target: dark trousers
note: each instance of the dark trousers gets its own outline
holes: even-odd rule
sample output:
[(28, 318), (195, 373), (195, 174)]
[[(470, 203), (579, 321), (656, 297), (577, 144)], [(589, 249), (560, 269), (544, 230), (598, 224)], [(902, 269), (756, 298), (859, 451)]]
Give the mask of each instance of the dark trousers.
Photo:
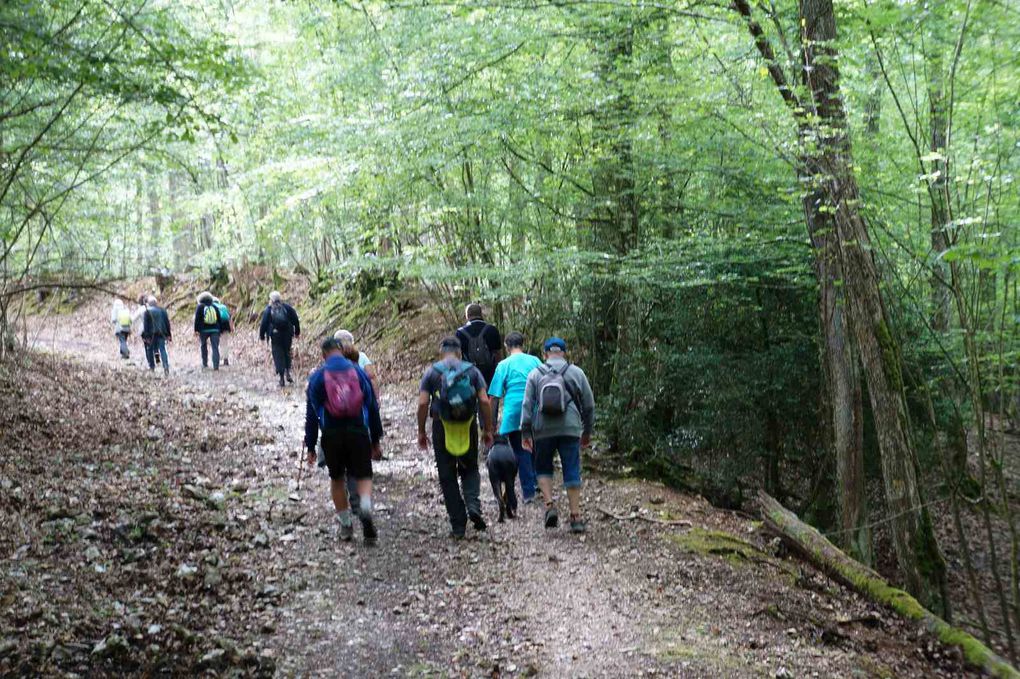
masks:
[(273, 336), (271, 340), (271, 347), (275, 370), (276, 374), (282, 377), (284, 374), (289, 372), (291, 368), (291, 354), (292, 336), (287, 336), (279, 337)]
[(537, 482), (534, 464), (533, 454), (523, 448), (522, 441), (522, 435), (520, 431), (515, 431), (507, 434), (508, 441), (513, 449), (518, 463), (518, 473), (523, 497), (526, 501), (534, 498), (536, 494)]
[(477, 426), (472, 425), (471, 434), (471, 444), (468, 452), (461, 456), (453, 456), (445, 450), (445, 435), (442, 423), (434, 418), (432, 432), (435, 457), (440, 484), (451, 527), (455, 533), (463, 533), (466, 528), (468, 513), (481, 515), (480, 488), (480, 477), (478, 465), (478, 435)]
[(211, 345), (212, 351), (212, 361), (214, 369), (218, 369), (220, 360), (219, 347), (220, 335), (218, 331), (206, 332), (201, 333), (201, 356), (203, 368), (208, 366), (208, 345)]
[(155, 336), (145, 342), (145, 351), (146, 359), (150, 369), (155, 369), (155, 356), (158, 351), (165, 373), (169, 371), (169, 365), (165, 338), (161, 336)]

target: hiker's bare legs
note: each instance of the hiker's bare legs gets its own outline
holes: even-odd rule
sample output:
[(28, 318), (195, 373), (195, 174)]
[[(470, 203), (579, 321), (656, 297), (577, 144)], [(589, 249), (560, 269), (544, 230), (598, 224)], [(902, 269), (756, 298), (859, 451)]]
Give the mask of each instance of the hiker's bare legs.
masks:
[[(344, 479), (331, 479), (330, 484), (330, 489), (333, 502), (337, 511), (341, 512), (349, 509), (348, 499)], [(360, 481), (359, 486), (360, 489)]]
[(567, 497), (568, 495), (569, 508), (571, 516), (580, 516), (580, 493), (581, 489), (577, 487), (566, 488)]
[(553, 482), (553, 478), (544, 476), (538, 478), (538, 484), (542, 493), (546, 505), (552, 504), (553, 500), (552, 492)]

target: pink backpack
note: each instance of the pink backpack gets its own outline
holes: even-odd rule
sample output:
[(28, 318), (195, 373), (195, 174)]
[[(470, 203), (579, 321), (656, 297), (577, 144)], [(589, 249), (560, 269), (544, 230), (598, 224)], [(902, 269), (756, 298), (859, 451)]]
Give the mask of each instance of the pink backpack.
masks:
[(325, 408), (331, 417), (339, 419), (361, 419), (364, 399), (360, 381), (357, 371), (353, 368), (340, 371), (324, 370), (324, 377), (326, 396)]

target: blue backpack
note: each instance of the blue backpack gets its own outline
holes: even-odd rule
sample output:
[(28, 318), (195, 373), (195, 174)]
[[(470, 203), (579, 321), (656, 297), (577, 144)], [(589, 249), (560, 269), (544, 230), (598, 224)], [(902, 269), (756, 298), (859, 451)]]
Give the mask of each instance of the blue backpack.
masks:
[(470, 378), (470, 372), (473, 368), (471, 363), (461, 361), (459, 365), (452, 366), (442, 361), (434, 364), (434, 368), (441, 376), (438, 398), (438, 407), (441, 420), (452, 422), (465, 422), (471, 420), (477, 412), (477, 394)]

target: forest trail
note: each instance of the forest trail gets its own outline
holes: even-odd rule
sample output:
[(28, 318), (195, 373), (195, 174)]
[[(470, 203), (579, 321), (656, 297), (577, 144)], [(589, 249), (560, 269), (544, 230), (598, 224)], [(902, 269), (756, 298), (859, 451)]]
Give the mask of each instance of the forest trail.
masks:
[[(200, 370), (196, 343), (184, 332), (170, 348), (173, 374), (168, 380), (144, 370), (140, 342), (133, 342), (131, 360), (121, 361), (103, 323), (60, 317), (32, 327), (34, 347), (76, 364), (89, 364), (82, 390), (109, 382), (118, 389), (98, 388), (101, 399), (134, 392), (185, 438), (202, 431), (196, 453), (173, 454), (171, 426), (139, 424), (173, 484), (173, 499), (153, 500), (176, 514), (161, 536), (174, 544), (150, 548), (171, 551), (143, 563), (154, 572), (147, 586), (190, 601), (187, 612), (150, 595), (128, 605), (142, 630), (158, 616), (190, 615), (191, 637), (163, 642), (162, 650), (179, 653), (172, 661), (139, 651), (132, 662), (145, 669), (193, 656), (198, 669), (223, 670), (233, 663), (289, 676), (547, 676), (551, 677), (690, 676), (961, 676), (958, 660), (910, 626), (825, 579), (805, 565), (776, 554), (776, 544), (751, 520), (651, 482), (587, 477), (584, 500), (590, 533), (581, 537), (542, 528), (539, 507), (526, 507), (518, 520), (496, 525), (495, 504), (483, 473), (482, 496), (490, 531), (451, 542), (432, 458), (414, 445), (415, 384), (385, 382), (381, 389), (386, 459), (376, 465), (376, 501), (381, 541), (376, 548), (338, 542), (323, 471), (306, 468), (300, 490), (295, 489), (304, 411), (303, 388), (275, 389), (265, 358), (248, 329), (235, 336), (232, 365), (217, 372)], [(48, 662), (95, 663), (104, 655), (82, 654), (99, 640), (92, 638), (52, 646)], [(107, 580), (79, 585), (127, 601), (114, 556), (101, 577), (86, 568), (84, 577)], [(654, 523), (655, 519), (689, 519), (691, 527)], [(90, 497), (94, 516), (102, 516), (103, 497)], [(5, 578), (17, 557), (3, 551)], [(56, 662), (52, 648), (70, 649)]]

